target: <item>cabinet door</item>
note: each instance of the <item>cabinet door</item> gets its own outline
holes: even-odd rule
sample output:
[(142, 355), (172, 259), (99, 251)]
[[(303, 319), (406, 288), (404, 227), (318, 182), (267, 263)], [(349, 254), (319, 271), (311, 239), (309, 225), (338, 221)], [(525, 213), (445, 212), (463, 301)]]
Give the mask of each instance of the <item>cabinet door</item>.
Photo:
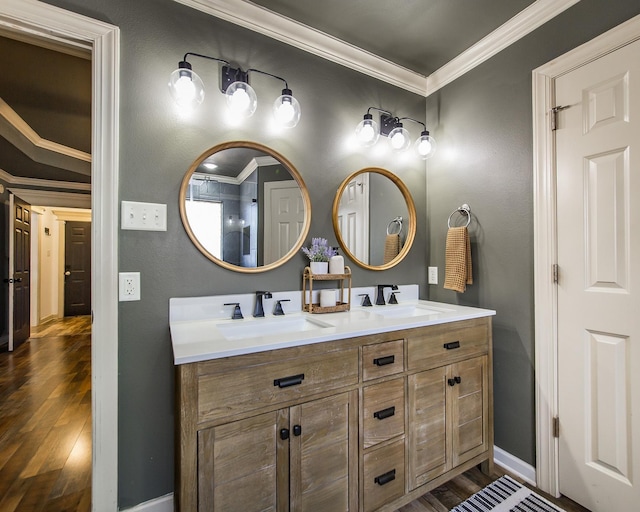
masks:
[(227, 512), (231, 510), (254, 511), (288, 511), (288, 467), (289, 441), (280, 439), (280, 428), (288, 428), (288, 410), (281, 410), (203, 430), (198, 433), (198, 458), (199, 462), (198, 507), (199, 511)]
[(487, 357), (483, 356), (454, 364), (449, 367), (450, 378), (454, 378), (455, 385), (449, 387), (451, 419), (452, 427), (452, 444), (453, 466), (456, 466), (480, 454), (488, 449), (488, 390)]
[(347, 392), (336, 396), (318, 400), (295, 406), (290, 409), (291, 439), (290, 452), (290, 480), (291, 510), (305, 512), (344, 512), (357, 510), (357, 392)]
[(408, 440), (409, 446), (408, 455), (409, 459), (408, 470), (409, 488), (412, 490), (452, 468), (450, 450), (447, 444), (447, 419), (446, 415), (447, 399), (447, 367), (441, 367), (408, 376), (408, 395), (409, 423)]

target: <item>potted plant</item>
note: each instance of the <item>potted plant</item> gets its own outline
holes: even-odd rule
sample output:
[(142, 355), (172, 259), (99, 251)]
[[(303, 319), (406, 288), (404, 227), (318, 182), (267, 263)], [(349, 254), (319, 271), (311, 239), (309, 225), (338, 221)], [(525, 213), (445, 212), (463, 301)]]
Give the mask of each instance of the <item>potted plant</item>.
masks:
[(328, 265), (329, 259), (337, 253), (333, 248), (329, 246), (326, 239), (317, 237), (319, 238), (312, 238), (312, 244), (308, 247), (303, 247), (302, 250), (307, 257), (309, 258), (311, 271), (315, 274), (326, 274), (328, 271)]

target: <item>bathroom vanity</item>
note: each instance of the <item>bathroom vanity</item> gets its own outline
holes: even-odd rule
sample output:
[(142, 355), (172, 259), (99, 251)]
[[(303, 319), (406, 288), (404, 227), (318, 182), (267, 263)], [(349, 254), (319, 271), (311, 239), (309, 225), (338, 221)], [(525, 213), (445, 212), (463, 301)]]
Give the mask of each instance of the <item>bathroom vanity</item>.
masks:
[(416, 300), (390, 305), (319, 315), (299, 312), (276, 318), (233, 320), (182, 317), (172, 312), (189, 304), (172, 304), (171, 330), (176, 366), (176, 505), (181, 512), (204, 511), (393, 511), (480, 462), (490, 471), (493, 459), (492, 352), (492, 311)]

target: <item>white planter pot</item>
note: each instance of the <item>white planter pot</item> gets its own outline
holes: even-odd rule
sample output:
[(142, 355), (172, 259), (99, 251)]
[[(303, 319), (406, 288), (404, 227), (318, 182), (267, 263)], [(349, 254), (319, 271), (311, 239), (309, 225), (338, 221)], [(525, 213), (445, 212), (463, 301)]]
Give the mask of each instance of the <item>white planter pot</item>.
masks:
[(328, 262), (317, 262), (311, 261), (310, 264), (311, 272), (314, 274), (327, 274), (328, 272)]

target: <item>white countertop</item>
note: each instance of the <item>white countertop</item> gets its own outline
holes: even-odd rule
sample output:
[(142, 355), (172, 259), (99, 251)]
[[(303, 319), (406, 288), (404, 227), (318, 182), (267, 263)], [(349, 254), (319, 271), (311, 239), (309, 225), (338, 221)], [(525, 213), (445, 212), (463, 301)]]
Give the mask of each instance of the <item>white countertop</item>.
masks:
[(264, 318), (254, 318), (246, 314), (243, 320), (233, 320), (226, 318), (208, 318), (202, 315), (175, 314), (174, 306), (197, 303), (197, 299), (171, 299), (170, 327), (175, 365), (187, 363), (348, 338), (483, 317), (495, 315), (495, 311), (491, 310), (413, 299), (399, 300), (400, 304), (368, 307), (357, 306), (346, 312), (315, 314), (300, 312), (288, 313), (284, 316), (268, 316)]

